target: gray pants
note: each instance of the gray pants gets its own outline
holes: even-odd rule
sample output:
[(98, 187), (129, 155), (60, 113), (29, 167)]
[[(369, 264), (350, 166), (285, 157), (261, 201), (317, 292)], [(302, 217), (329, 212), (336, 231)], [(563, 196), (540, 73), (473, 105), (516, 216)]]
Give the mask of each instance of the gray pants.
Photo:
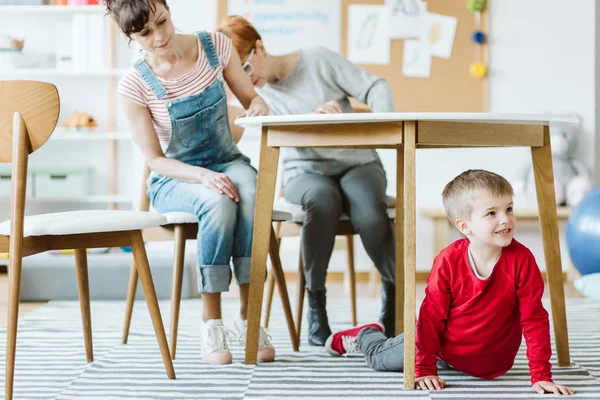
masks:
[[(358, 335), (357, 341), (359, 349), (364, 353), (366, 364), (375, 370), (382, 371), (403, 371), (404, 365), (404, 333), (392, 338), (387, 338), (383, 332), (373, 328), (364, 328)], [(448, 364), (443, 361), (438, 359), (437, 365), (438, 369), (447, 369), (451, 368)]]
[(308, 173), (292, 178), (284, 187), (284, 196), (289, 202), (302, 205), (306, 213), (301, 236), (302, 253), (306, 283), (309, 290), (324, 290), (328, 264), (332, 254), (339, 219), (344, 211), (348, 214), (353, 226), (360, 236), (365, 250), (384, 279), (395, 281), (395, 239), (393, 227), (386, 213), (386, 190), (387, 182), (384, 169), (379, 161), (354, 167), (339, 176), (326, 176)]

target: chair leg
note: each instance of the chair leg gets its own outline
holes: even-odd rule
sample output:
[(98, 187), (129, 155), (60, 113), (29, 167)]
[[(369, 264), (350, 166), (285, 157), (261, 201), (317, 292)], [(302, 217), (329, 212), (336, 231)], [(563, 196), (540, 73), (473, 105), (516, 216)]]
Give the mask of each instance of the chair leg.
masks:
[(131, 321), (135, 298), (138, 280), (138, 272), (136, 266), (135, 257), (131, 264), (130, 275), (126, 303), (125, 316), (123, 329), (122, 336), (122, 344), (127, 344)]
[[(266, 293), (267, 295), (265, 309), (265, 314), (263, 318), (263, 327), (268, 328), (270, 320), (270, 314), (271, 310), (274, 291), (274, 287), (275, 281), (272, 270), (269, 270), (267, 275), (266, 288)], [(281, 238), (279, 237), (279, 233), (281, 229), (282, 222), (276, 222), (272, 224), (272, 229), (275, 233), (277, 241), (277, 251), (279, 252), (281, 244)]]
[(285, 316), (292, 343), (293, 350), (298, 352), (299, 348), (298, 335), (295, 329), (286, 282), (279, 255), (279, 251), (277, 238), (273, 229), (272, 228), (269, 251), (272, 264), (272, 274), (277, 283), (277, 285)]
[(557, 215), (555, 197), (554, 182), (550, 142), (549, 127), (544, 125), (544, 146), (531, 149), (540, 220), (541, 230), (550, 296), (556, 347), (559, 366), (570, 366), (570, 355), (568, 339), (568, 333), (564, 293), (564, 284), (562, 274), (562, 270)]
[(270, 315), (272, 304), (273, 297), (274, 293), (274, 285), (275, 281), (272, 268), (267, 273), (266, 290), (266, 295), (265, 314), (263, 318), (263, 326), (268, 329), (270, 319)]
[(303, 306), (306, 287), (306, 283), (303, 268), (302, 250), (300, 247), (300, 250), (297, 276), (298, 274), (297, 295), (296, 318), (296, 330), (298, 338), (298, 343), (300, 343), (301, 327), (302, 318), (303, 312)]
[(76, 271), (78, 286), (78, 290), (81, 313), (84, 337), (86, 356), (86, 361), (89, 363), (93, 362), (93, 352), (92, 329), (89, 289), (88, 266), (86, 249), (75, 249), (75, 255)]
[(186, 241), (184, 235), (184, 228), (181, 224), (174, 227), (174, 257), (172, 286), (171, 307), (170, 336), (171, 342), (170, 351), (171, 349), (171, 358), (175, 361), (176, 353), (178, 327), (180, 308), (183, 274), (185, 249)]
[(355, 269), (354, 248), (353, 235), (346, 235), (347, 249), (347, 259), (348, 257), (347, 271), (350, 285), (350, 296), (352, 319), (352, 325), (355, 326), (357, 325), (357, 319), (356, 296), (356, 278)]
[(373, 268), (369, 273), (369, 288), (370, 296), (374, 298), (378, 297), (378, 293), (377, 289), (378, 281), (380, 277), (380, 274), (379, 274), (376, 266), (373, 266)]
[(133, 254), (140, 278), (146, 301), (150, 314), (161, 354), (167, 375), (171, 379), (175, 379), (175, 374), (171, 358), (157, 298), (147, 257), (141, 231), (130, 231), (130, 236)]
[(22, 261), (20, 252), (16, 255), (13, 251), (10, 256), (9, 265), (8, 311), (7, 326), (6, 351), (5, 380), (5, 400), (12, 400), (14, 380), (14, 374), (18, 320), (20, 294), (21, 272)]

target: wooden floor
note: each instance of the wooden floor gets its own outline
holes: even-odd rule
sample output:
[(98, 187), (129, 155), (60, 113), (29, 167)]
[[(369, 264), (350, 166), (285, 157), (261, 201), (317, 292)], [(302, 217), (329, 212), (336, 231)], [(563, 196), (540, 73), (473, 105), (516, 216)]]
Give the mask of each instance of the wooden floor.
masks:
[[(5, 326), (7, 318), (8, 280), (6, 273), (0, 273), (0, 326)], [(344, 290), (344, 286), (342, 282), (328, 279), (327, 285), (328, 297), (335, 298), (343, 298), (348, 296), (347, 291)], [(19, 317), (22, 318), (38, 307), (44, 304), (44, 302), (21, 302), (19, 312)], [(374, 290), (365, 282), (359, 282), (357, 285), (357, 295), (360, 297), (370, 297)], [(571, 283), (565, 283), (565, 296), (568, 298), (580, 298), (582, 297)], [(422, 300), (424, 296), (425, 282), (417, 282), (417, 300)], [(231, 291), (223, 295), (223, 298), (238, 298), (237, 286), (232, 283)], [(288, 290), (291, 296), (294, 296), (296, 290), (294, 281), (288, 281)], [(543, 296), (548, 297), (548, 285)]]

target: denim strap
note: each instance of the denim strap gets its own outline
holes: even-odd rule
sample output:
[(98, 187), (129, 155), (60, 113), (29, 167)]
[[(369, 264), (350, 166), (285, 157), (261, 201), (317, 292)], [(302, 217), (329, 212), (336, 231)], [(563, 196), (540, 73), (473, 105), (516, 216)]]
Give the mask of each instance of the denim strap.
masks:
[(160, 99), (164, 97), (168, 94), (166, 90), (156, 77), (144, 59), (139, 59), (134, 66), (145, 82), (149, 87), (157, 99)]
[(200, 31), (196, 33), (201, 43), (210, 65), (212, 69), (219, 68), (221, 65), (220, 60), (217, 53), (212, 40), (209, 34), (205, 31)]

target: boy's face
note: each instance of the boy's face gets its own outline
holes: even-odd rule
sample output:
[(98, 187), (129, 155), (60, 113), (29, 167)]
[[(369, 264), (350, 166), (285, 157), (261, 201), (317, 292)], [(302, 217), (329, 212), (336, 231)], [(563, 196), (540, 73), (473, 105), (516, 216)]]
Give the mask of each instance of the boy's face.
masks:
[(505, 247), (509, 245), (513, 239), (516, 226), (516, 219), (513, 212), (513, 199), (511, 195), (503, 196), (494, 196), (488, 193), (483, 193), (476, 196), (472, 204), (472, 210), (470, 219), (466, 220), (456, 220), (456, 226), (473, 244), (478, 245), (497, 247)]

